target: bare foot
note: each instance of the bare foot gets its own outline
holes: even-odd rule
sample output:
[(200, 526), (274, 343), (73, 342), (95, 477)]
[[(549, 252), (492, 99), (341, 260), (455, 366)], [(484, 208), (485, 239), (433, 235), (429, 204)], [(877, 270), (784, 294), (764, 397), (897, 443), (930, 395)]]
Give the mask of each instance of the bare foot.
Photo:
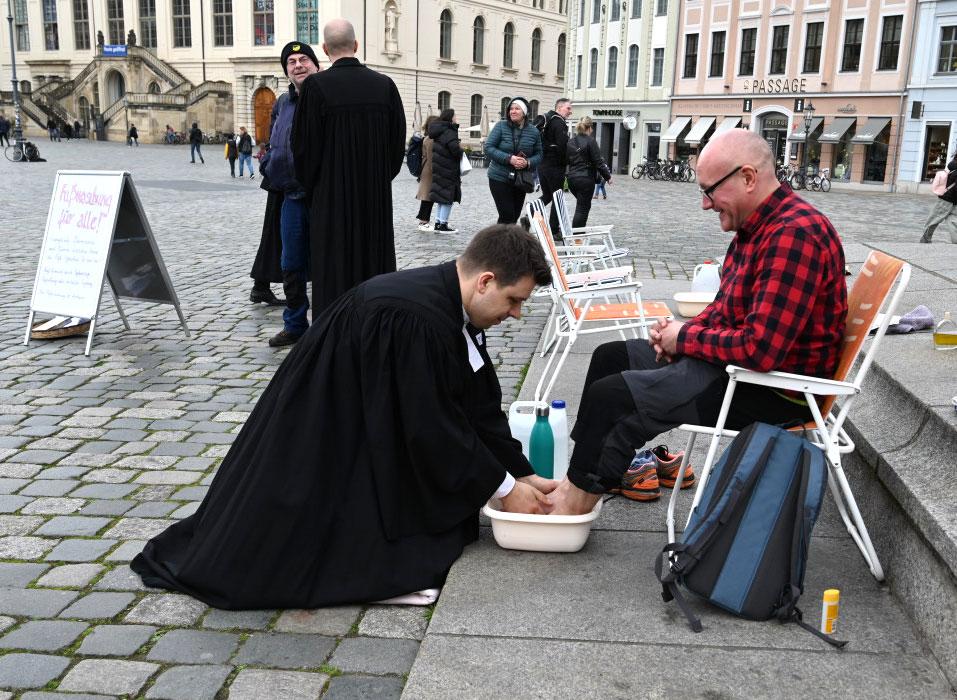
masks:
[(593, 494), (583, 491), (565, 478), (551, 493), (546, 496), (551, 505), (551, 515), (578, 515), (590, 512), (600, 498), (600, 494)]

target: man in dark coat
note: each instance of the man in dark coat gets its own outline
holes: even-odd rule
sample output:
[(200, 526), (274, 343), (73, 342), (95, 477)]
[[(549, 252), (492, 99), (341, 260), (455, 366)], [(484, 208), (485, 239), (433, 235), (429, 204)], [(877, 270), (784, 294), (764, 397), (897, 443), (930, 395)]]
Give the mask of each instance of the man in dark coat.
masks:
[(363, 280), (396, 269), (395, 257), (391, 182), (401, 169), (405, 147), (406, 121), (399, 91), (391, 79), (362, 65), (354, 56), (359, 46), (351, 23), (338, 18), (325, 25), (323, 49), (333, 64), (330, 68), (305, 80), (292, 134), (297, 179), (311, 196), (310, 219), (314, 320), (337, 297)]
[(229, 609), (300, 608), (382, 600), (440, 586), (464, 546), (478, 537), (478, 510), (493, 495), (511, 512), (538, 513), (556, 482), (535, 476), (502, 414), (500, 385), (486, 348), (484, 330), (521, 313), (521, 305), (539, 284), (549, 283), (549, 270), (536, 239), (516, 225), (496, 225), (479, 232), (458, 259), (439, 265), (378, 276), (343, 294), (311, 327), (282, 364), (229, 451), (198, 511), (152, 539), (130, 565), (147, 585), (182, 591), (217, 607)]
[[(542, 134), (543, 156), (538, 172), (542, 193), (541, 200), (543, 204), (551, 204), (554, 191), (563, 189), (567, 162), (566, 150), (569, 137), (567, 121), (572, 116), (572, 102), (566, 98), (561, 98), (555, 102), (555, 110), (545, 113), (545, 123)], [(557, 209), (554, 205), (550, 212), (549, 225), (554, 237), (560, 237)]]

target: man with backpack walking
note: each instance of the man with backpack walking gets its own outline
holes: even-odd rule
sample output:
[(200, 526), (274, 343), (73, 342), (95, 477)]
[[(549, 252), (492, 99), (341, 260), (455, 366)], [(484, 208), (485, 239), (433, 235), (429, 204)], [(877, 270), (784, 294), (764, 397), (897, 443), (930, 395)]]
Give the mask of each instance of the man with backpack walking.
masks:
[[(551, 204), (554, 191), (563, 189), (567, 160), (566, 150), (569, 137), (567, 121), (572, 116), (572, 102), (567, 98), (561, 98), (555, 102), (555, 109), (546, 113), (540, 128), (543, 147), (543, 156), (538, 171), (542, 194), (541, 200), (544, 205)], [(559, 225), (556, 208), (553, 204), (549, 219), (549, 225), (554, 237), (559, 237)]]
[[(777, 370), (825, 378), (832, 378), (840, 356), (847, 306), (843, 246), (829, 219), (776, 180), (773, 156), (766, 142), (755, 132), (733, 129), (714, 137), (704, 149), (697, 165), (702, 208), (716, 211), (723, 230), (736, 233), (726, 255), (720, 287), (715, 302), (688, 323), (661, 321), (650, 330), (649, 342), (635, 340), (606, 343), (594, 352), (586, 377), (582, 401), (572, 436), (576, 440), (567, 478), (549, 497), (553, 514), (588, 513), (603, 493), (614, 488), (644, 492), (648, 501), (656, 497), (662, 484), (674, 483), (680, 469), (680, 459), (647, 459), (629, 469), (635, 450), (662, 433), (684, 423), (714, 425), (729, 378), (725, 368), (729, 363), (762, 372)], [(810, 420), (811, 412), (802, 399), (764, 387), (745, 383), (737, 389), (727, 422), (728, 429), (739, 429), (754, 422), (779, 423)], [(692, 477), (690, 465), (683, 476), (686, 485)]]
[(252, 163), (252, 157), (254, 145), (253, 139), (248, 133), (246, 127), (240, 126), (240, 134), (237, 140), (238, 153), (239, 157), (239, 176), (243, 178), (244, 170), (244, 162), (248, 169), (250, 179), (254, 179), (255, 175)]
[(205, 163), (201, 150), (201, 146), (203, 141), (203, 133), (199, 128), (197, 123), (193, 121), (189, 134), (189, 138), (191, 159), (191, 163), (195, 164), (195, 158), (198, 154), (201, 163)]

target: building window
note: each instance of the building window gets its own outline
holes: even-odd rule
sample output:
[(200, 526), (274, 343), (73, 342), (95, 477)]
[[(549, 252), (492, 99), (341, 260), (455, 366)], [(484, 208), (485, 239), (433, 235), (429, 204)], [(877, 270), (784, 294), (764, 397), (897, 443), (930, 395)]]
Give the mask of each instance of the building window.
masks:
[(631, 11), (631, 18), (634, 19), (641, 18), (642, 14), (642, 4), (643, 0), (632, 0)]
[(14, 0), (14, 18), (17, 51), (30, 51), (28, 19), (27, 8), (27, 0)]
[(957, 26), (947, 26), (942, 27), (937, 72), (942, 73), (950, 73), (957, 72)]
[(184, 48), (191, 47), (191, 29), (190, 6), (190, 0), (172, 0), (173, 40), (173, 48)]
[(506, 68), (513, 68), (514, 44), (514, 38), (515, 36), (514, 25), (510, 22), (505, 25), (504, 31), (503, 54), (503, 66)]
[(565, 1), (566, 0), (559, 0), (558, 5), (558, 10), (559, 14), (565, 15), (567, 10), (567, 5)]
[(627, 87), (633, 87), (637, 86), (638, 78), (639, 54), (639, 46), (636, 44), (632, 44), (629, 48), (628, 70), (627, 77)]
[(842, 59), (841, 71), (850, 72), (858, 71), (860, 67), (860, 58), (862, 43), (864, 19), (853, 19), (846, 22), (845, 34)]
[(88, 6), (87, 0), (73, 0), (74, 41), (76, 50), (89, 50), (91, 45), (90, 36)]
[(160, 94), (160, 87), (158, 83), (152, 80), (147, 87), (147, 92), (151, 94)]
[(450, 11), (446, 9), (441, 12), (439, 24), (439, 54), (441, 59), (451, 59), (452, 53), (452, 15)]
[(741, 51), (739, 65), (739, 75), (746, 76), (753, 75), (754, 71), (756, 48), (756, 28), (747, 28), (742, 29), (741, 40)]
[(784, 73), (786, 69), (789, 34), (789, 25), (774, 26), (773, 33), (769, 74), (775, 75)]
[(579, 26), (584, 26), (585, 22), (585, 18), (586, 4), (585, 0), (580, 0), (579, 7)]
[(661, 86), (663, 79), (664, 56), (665, 48), (655, 48), (653, 51), (653, 61), (651, 86)]
[(531, 44), (531, 70), (534, 72), (541, 72), (541, 55), (542, 33), (540, 29), (536, 28), (532, 33)]
[(696, 78), (696, 69), (698, 50), (698, 41), (699, 35), (696, 33), (686, 34), (685, 41), (684, 66), (682, 78)]
[(593, 0), (593, 4), (592, 7), (593, 9), (591, 22), (594, 24), (600, 22), (601, 12), (601, 0)]
[(903, 16), (898, 15), (885, 17), (883, 22), (881, 42), (878, 67), (878, 70), (896, 70), (898, 66), (898, 60), (902, 27)]
[(564, 77), (565, 73), (565, 67), (567, 48), (567, 43), (566, 36), (564, 33), (559, 36), (557, 44), (557, 63), (556, 72), (559, 77)]
[(611, 4), (611, 21), (620, 21), (621, 17), (621, 8), (620, 4), (621, 0), (610, 0)]
[(296, 7), (297, 29), (297, 38), (311, 44), (319, 44), (319, 23), (318, 0), (296, 0)]
[(726, 31), (718, 31), (712, 33), (710, 61), (709, 77), (718, 77), (723, 76), (725, 53), (725, 47)]
[(57, 13), (56, 0), (43, 0), (42, 7), (45, 50), (52, 51), (59, 50)]
[(667, 15), (668, 11), (668, 0), (657, 0), (656, 7), (656, 16), (663, 16)]
[(273, 46), (275, 42), (274, 5), (274, 0), (254, 0), (253, 4), (254, 46)]
[(142, 46), (155, 49), (157, 45), (156, 16), (156, 4), (155, 0), (139, 0), (139, 13), (140, 35), (139, 40)]
[(440, 113), (446, 109), (450, 109), (451, 105), (451, 93), (447, 91), (440, 91), (438, 94), (438, 109)]
[(213, 18), (213, 40), (214, 46), (227, 47), (233, 45), (233, 25), (232, 0), (213, 0), (212, 4)]
[(598, 61), (598, 50), (593, 48), (590, 52), (589, 79), (588, 88), (595, 88), (597, 85)]
[(803, 73), (815, 73), (819, 71), (823, 38), (823, 30), (824, 26), (823, 22), (816, 22), (807, 24), (805, 41)]
[(580, 53), (576, 57), (576, 72), (575, 85), (576, 89), (581, 89), (582, 85), (583, 59), (583, 57)]
[(528, 119), (531, 120), (535, 119), (538, 115), (539, 111), (539, 100), (531, 100), (529, 103), (529, 110)]
[(606, 87), (615, 87), (617, 81), (618, 59), (618, 48), (613, 46), (608, 49), (608, 58), (606, 80)]
[(509, 105), (511, 101), (511, 97), (505, 97), (501, 99), (500, 108), (500, 115), (501, 119), (508, 119), (508, 111)]
[(884, 182), (886, 176), (889, 145), (889, 141), (890, 123), (880, 133), (871, 144), (867, 145), (865, 153), (863, 180), (874, 182)]
[(109, 43), (115, 45), (125, 44), (125, 39), (126, 35), (125, 30), (124, 13), (123, 0), (107, 0), (108, 38)]
[(473, 94), (470, 100), (470, 119), (469, 126), (478, 126), (482, 120), (483, 96), (480, 94)]
[(485, 23), (483, 17), (477, 16), (473, 23), (473, 53), (472, 62), (478, 64), (484, 64), (484, 45)]

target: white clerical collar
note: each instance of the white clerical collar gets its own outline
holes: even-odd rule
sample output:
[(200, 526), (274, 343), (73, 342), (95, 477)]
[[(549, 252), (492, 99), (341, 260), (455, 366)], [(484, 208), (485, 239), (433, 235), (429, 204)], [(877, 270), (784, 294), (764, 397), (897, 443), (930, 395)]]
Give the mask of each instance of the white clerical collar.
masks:
[(472, 336), (468, 327), (470, 323), (469, 315), (463, 305), (463, 322), (462, 332), (466, 339), (469, 361), (474, 372), (478, 372), (485, 364), (484, 358), (479, 350), (477, 338)]

